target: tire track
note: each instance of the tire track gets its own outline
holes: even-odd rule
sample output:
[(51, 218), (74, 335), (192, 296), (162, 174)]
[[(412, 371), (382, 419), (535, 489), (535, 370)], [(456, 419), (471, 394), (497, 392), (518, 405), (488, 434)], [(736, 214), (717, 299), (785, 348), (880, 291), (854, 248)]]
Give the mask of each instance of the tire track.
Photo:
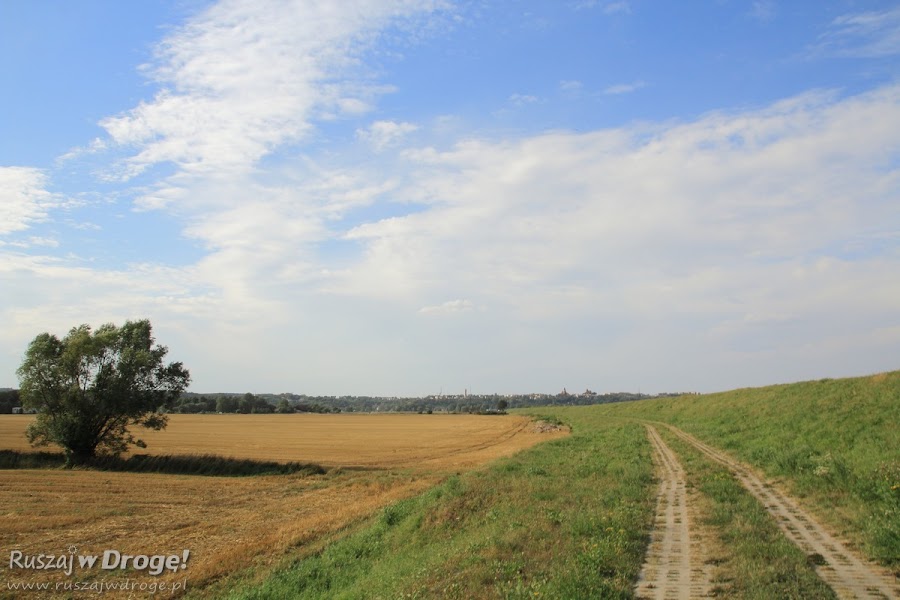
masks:
[(764, 481), (748, 466), (672, 425), (662, 424), (680, 438), (713, 460), (727, 467), (774, 518), (787, 537), (798, 546), (815, 562), (818, 575), (835, 591), (839, 598), (854, 599), (900, 599), (900, 584), (895, 576), (859, 557), (842, 542), (833, 536), (791, 498)]
[(655, 522), (646, 559), (641, 572), (635, 592), (638, 598), (649, 600), (686, 599), (706, 597), (708, 593), (709, 576), (700, 559), (702, 554), (699, 539), (696, 532), (692, 532), (685, 473), (676, 456), (664, 442), (654, 427), (645, 424), (661, 478), (658, 496)]

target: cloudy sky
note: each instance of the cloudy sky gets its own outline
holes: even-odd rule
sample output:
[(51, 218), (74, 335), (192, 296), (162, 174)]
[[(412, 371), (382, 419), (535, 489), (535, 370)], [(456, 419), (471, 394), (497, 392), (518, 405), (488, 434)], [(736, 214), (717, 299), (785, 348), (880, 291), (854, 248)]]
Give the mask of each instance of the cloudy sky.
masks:
[(858, 0), (652, 2), (648, 1), (206, 0), (0, 2), (0, 386), (17, 386), (16, 371), (28, 342), (43, 330), (63, 335), (73, 325), (150, 317), (158, 340), (193, 372), (193, 391), (401, 395), (460, 392), (599, 391), (706, 391), (823, 377), (850, 376), (900, 368), (900, 12), (895, 3)]

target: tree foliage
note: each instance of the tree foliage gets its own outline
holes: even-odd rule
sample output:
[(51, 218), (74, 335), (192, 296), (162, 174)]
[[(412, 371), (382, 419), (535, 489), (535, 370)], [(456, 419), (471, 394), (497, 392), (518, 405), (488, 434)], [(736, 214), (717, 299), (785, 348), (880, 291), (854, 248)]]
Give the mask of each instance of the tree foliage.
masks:
[(39, 334), (29, 345), (23, 362), (18, 371), (22, 406), (38, 410), (37, 418), (27, 431), (29, 441), (36, 446), (56, 444), (64, 448), (69, 464), (84, 462), (99, 453), (117, 455), (125, 451), (131, 445), (146, 446), (129, 431), (130, 425), (159, 430), (167, 425), (167, 417), (161, 410), (172, 404), (189, 384), (190, 375), (180, 362), (164, 364), (163, 360), (169, 350), (165, 346), (155, 345), (150, 321), (128, 321), (120, 327), (108, 323), (93, 331), (87, 324), (72, 328), (63, 339), (48, 333)]
[(9, 414), (13, 412), (13, 408), (20, 406), (19, 395), (19, 391), (10, 389), (8, 390), (5, 389), (0, 392), (0, 414)]

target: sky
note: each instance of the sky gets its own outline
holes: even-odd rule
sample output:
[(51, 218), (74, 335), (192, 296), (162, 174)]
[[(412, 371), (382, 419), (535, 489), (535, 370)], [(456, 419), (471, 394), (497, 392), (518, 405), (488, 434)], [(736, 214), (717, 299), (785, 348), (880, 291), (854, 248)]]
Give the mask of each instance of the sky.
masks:
[(16, 372), (29, 342), (42, 331), (63, 336), (73, 326), (150, 318), (157, 340), (192, 373), (191, 391), (406, 396), (442, 393), (631, 392), (713, 391), (819, 378), (861, 375), (900, 368), (900, 13), (895, 2), (843, 0), (649, 2), (637, 0), (482, 1), (422, 0), (147, 0), (6, 0), (0, 7), (0, 385), (17, 388)]

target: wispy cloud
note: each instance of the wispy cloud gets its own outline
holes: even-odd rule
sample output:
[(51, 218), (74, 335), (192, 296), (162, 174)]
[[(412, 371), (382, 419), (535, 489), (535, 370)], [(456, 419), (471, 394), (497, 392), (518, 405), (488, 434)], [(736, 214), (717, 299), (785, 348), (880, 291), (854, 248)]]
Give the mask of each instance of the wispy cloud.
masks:
[(631, 7), (629, 2), (624, 0), (607, 1), (595, 0), (582, 0), (572, 4), (572, 7), (577, 10), (593, 9), (599, 7), (602, 12), (609, 15), (616, 14), (627, 14), (631, 12)]
[(357, 137), (368, 143), (371, 147), (377, 151), (381, 151), (390, 146), (397, 144), (409, 134), (417, 130), (418, 126), (411, 123), (382, 120), (372, 123), (367, 129), (358, 129), (356, 133)]
[(814, 53), (859, 58), (871, 58), (889, 56), (900, 54), (900, 7), (891, 10), (846, 14), (835, 19), (826, 33), (821, 37), (820, 42), (813, 50)]
[(134, 151), (121, 162), (117, 176), (126, 180), (159, 163), (173, 163), (185, 174), (210, 174), (225, 172), (244, 172), (281, 144), (300, 140), (310, 133), (317, 119), (331, 119), (368, 112), (374, 99), (392, 88), (374, 83), (358, 58), (385, 24), (436, 9), (437, 2), (355, 0), (336, 4), (302, 0), (253, 2), (242, 0), (227, 0), (211, 6), (160, 44), (155, 62), (144, 69), (161, 88), (154, 98), (123, 114), (101, 121), (113, 144)]
[(608, 95), (619, 95), (631, 93), (643, 88), (646, 87), (646, 83), (642, 81), (634, 81), (636, 82), (616, 84), (609, 86), (603, 90), (603, 94)]
[[(694, 332), (713, 331), (719, 322), (758, 323), (760, 314), (803, 314), (807, 308), (820, 316), (858, 303), (843, 293), (833, 306), (823, 299), (844, 286), (841, 277), (871, 281), (865, 304), (884, 317), (898, 285), (878, 274), (897, 258), (881, 253), (858, 264), (854, 258), (825, 250), (837, 240), (890, 226), (900, 228), (894, 207), (899, 174), (890, 167), (900, 148), (893, 131), (900, 126), (900, 87), (890, 87), (862, 96), (839, 101), (820, 93), (794, 98), (759, 111), (737, 114), (712, 114), (694, 122), (654, 129), (620, 129), (581, 134), (550, 134), (513, 142), (469, 141), (444, 151), (421, 154), (429, 174), (405, 192), (411, 196), (426, 193), (433, 207), (426, 211), (361, 225), (348, 234), (365, 247), (361, 260), (344, 272), (341, 283), (331, 282), (330, 291), (367, 296), (378, 281), (410, 298), (465, 293), (472, 302), (492, 306), (492, 314), (528, 322), (608, 320), (639, 328), (677, 314), (693, 323)], [(810, 339), (832, 335), (824, 331), (802, 333)]]
[[(711, 385), (709, 371), (771, 381), (786, 362), (820, 365), (865, 348), (900, 348), (900, 332), (883, 324), (897, 322), (900, 282), (884, 274), (898, 272), (900, 86), (888, 86), (850, 98), (832, 92), (799, 95), (757, 110), (714, 113), (682, 122), (644, 123), (578, 133), (561, 131), (497, 138), (467, 130), (462, 117), (443, 127), (386, 118), (376, 105), (392, 88), (365, 59), (377, 36), (440, 8), (436, 2), (361, 0), (340, 3), (227, 1), (212, 6), (167, 37), (147, 72), (160, 91), (144, 103), (102, 122), (109, 135), (84, 151), (120, 158), (112, 176), (135, 182), (136, 206), (146, 210), (169, 208), (204, 256), (181, 268), (144, 264), (103, 267), (71, 257), (34, 257), (6, 244), (0, 253), (3, 288), (20, 290), (21, 300), (3, 310), (0, 347), (21, 349), (38, 321), (50, 330), (146, 315), (168, 331), (159, 337), (192, 349), (207, 389), (229, 389), (248, 370), (274, 388), (296, 385), (297, 364), (316, 375), (317, 392), (417, 392), (444, 373), (472, 374), (490, 364), (494, 370), (473, 384), (530, 387), (530, 373), (591, 373), (634, 381), (651, 365), (663, 382)], [(0, 167), (0, 234), (20, 232), (43, 220), (55, 200), (43, 171)], [(891, 48), (893, 11), (845, 17), (835, 21), (831, 48), (865, 48), (871, 56)], [(334, 119), (350, 120), (344, 140), (323, 140), (318, 134)], [(30, 230), (14, 243), (53, 244), (54, 236)], [(607, 87), (605, 94), (628, 94), (646, 85), (638, 81)], [(539, 99), (523, 93), (508, 100), (525, 106)], [(577, 93), (582, 84), (567, 80), (559, 89)], [(623, 13), (626, 2), (597, 4)], [(347, 384), (347, 364), (354, 365), (354, 384)], [(548, 357), (548, 346), (572, 350)]]
[[(360, 182), (352, 166), (329, 168), (304, 155), (286, 166), (284, 157), (275, 158), (276, 168), (259, 166), (284, 146), (315, 142), (313, 135), (317, 128), (336, 119), (356, 119), (370, 111), (377, 98), (395, 89), (378, 81), (375, 68), (361, 60), (385, 28), (415, 30), (420, 20), (442, 8), (439, 0), (355, 0), (339, 3), (323, 3), (310, 0), (224, 0), (208, 7), (159, 43), (154, 61), (143, 70), (160, 89), (153, 98), (101, 122), (109, 137), (102, 143), (121, 156), (108, 177), (126, 182), (143, 173), (142, 186), (133, 189), (137, 210), (171, 209), (185, 223), (184, 234), (207, 251), (191, 274), (199, 281), (220, 290), (223, 302), (239, 311), (246, 305), (268, 306), (270, 315), (279, 314), (276, 289), (312, 281), (320, 276), (316, 245), (330, 238), (330, 223), (351, 209), (368, 204), (393, 184)], [(412, 123), (382, 120), (358, 131), (358, 139), (382, 152), (416, 129)]]
[(625, 1), (611, 1), (602, 3), (602, 11), (606, 14), (627, 14), (631, 12), (631, 6), (629, 2)]
[(583, 88), (583, 82), (576, 80), (564, 80), (559, 82), (559, 87), (563, 92), (575, 94), (580, 92)]
[(25, 167), (0, 167), (0, 235), (27, 229), (33, 224), (46, 218), (49, 207), (56, 203), (56, 198), (46, 188), (48, 181), (46, 174), (40, 169)]
[(63, 163), (84, 157), (100, 153), (105, 151), (109, 148), (107, 142), (99, 138), (95, 138), (91, 143), (86, 146), (73, 148), (73, 149), (57, 158), (57, 163)]
[(770, 21), (775, 18), (777, 11), (776, 3), (772, 0), (756, 0), (752, 5), (749, 14), (752, 18), (765, 22)]
[(58, 240), (54, 238), (35, 236), (31, 236), (25, 240), (21, 240), (6, 242), (0, 239), (0, 246), (22, 249), (39, 248), (55, 248), (59, 246)]
[(418, 314), (436, 316), (447, 315), (471, 311), (475, 309), (475, 305), (471, 301), (463, 299), (458, 299), (445, 302), (439, 305), (426, 306), (419, 309)]
[(523, 94), (515, 93), (510, 96), (508, 100), (511, 105), (519, 107), (526, 105), (538, 103), (541, 100), (536, 96), (528, 94)]
[[(416, 390), (440, 376), (476, 372), (479, 365), (492, 364), (491, 375), (473, 382), (516, 381), (527, 390), (530, 372), (578, 373), (602, 363), (618, 381), (638, 376), (650, 363), (666, 381), (710, 383), (710, 364), (731, 383), (777, 379), (788, 364), (818, 374), (822, 364), (847, 364), (847, 350), (860, 357), (857, 368), (871, 369), (871, 348), (890, 349), (900, 342), (900, 333), (883, 325), (897, 320), (900, 282), (884, 274), (897, 272), (897, 218), (900, 85), (845, 99), (830, 93), (801, 95), (755, 111), (710, 114), (690, 122), (622, 127), (579, 134), (558, 132), (511, 140), (467, 138), (443, 148), (426, 146), (377, 172), (309, 165), (276, 185), (244, 182), (239, 189), (208, 187), (203, 194), (241, 197), (195, 219), (185, 233), (209, 245), (206, 258), (179, 270), (143, 264), (112, 272), (61, 260), (2, 255), (0, 269), (5, 284), (32, 295), (3, 313), (5, 347), (21, 348), (35, 321), (63, 331), (73, 323), (148, 315), (166, 326), (167, 341), (196, 350), (196, 373), (216, 372), (216, 384), (228, 385), (230, 374), (253, 369), (275, 385), (291, 385), (283, 374), (299, 363), (316, 372), (319, 387), (346, 390), (346, 361), (356, 364), (354, 391), (395, 390), (400, 377)], [(348, 206), (417, 206), (389, 218), (363, 212), (346, 232), (328, 216), (331, 202)], [(402, 365), (421, 364), (423, 353), (433, 357), (413, 382)], [(572, 350), (556, 358), (534, 350), (556, 344)], [(466, 319), (425, 318), (458, 314)]]

